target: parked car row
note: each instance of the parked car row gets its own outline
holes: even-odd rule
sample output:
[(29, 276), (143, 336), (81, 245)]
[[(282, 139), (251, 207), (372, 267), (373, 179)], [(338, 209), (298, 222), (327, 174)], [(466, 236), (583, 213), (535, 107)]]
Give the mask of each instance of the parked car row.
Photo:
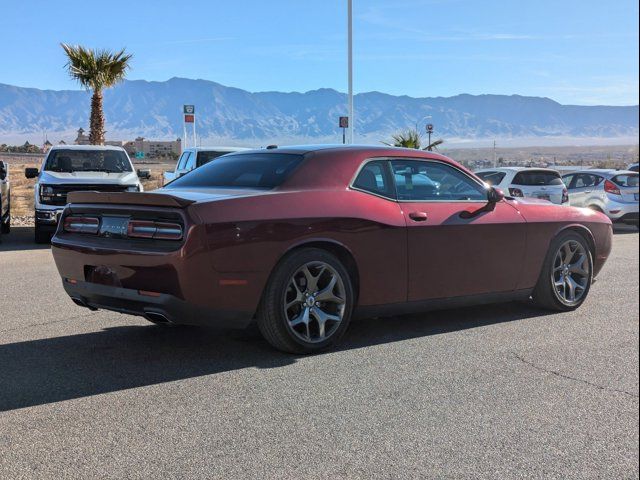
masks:
[(629, 170), (601, 169), (581, 170), (563, 175), (552, 169), (514, 167), (483, 169), (474, 173), (489, 185), (499, 188), (511, 197), (518, 198), (528, 197), (546, 200), (559, 205), (565, 204), (574, 207), (585, 207), (604, 213), (613, 221), (638, 226), (639, 224), (638, 196), (639, 191), (637, 170), (633, 171), (634, 165), (630, 165)]
[[(638, 224), (638, 172), (594, 169), (561, 175), (550, 168), (495, 168), (472, 173), (449, 158), (429, 152), (389, 147), (317, 146), (261, 149), (187, 149), (172, 172), (165, 172), (166, 186), (146, 194), (126, 152), (118, 147), (57, 146), (47, 154), (40, 169), (26, 169), (25, 176), (35, 179), (36, 242), (51, 241), (54, 258), (66, 292), (78, 306), (143, 316), (155, 324), (178, 323), (242, 327), (255, 321), (268, 343), (285, 352), (310, 353), (330, 347), (341, 338), (354, 315), (385, 315), (451, 306), (526, 299), (542, 307), (557, 310), (577, 309), (588, 295), (591, 284), (610, 254), (612, 229), (610, 219)], [(7, 166), (0, 163), (2, 221), (9, 227)], [(525, 259), (505, 264), (504, 257)]]
[[(67, 203), (67, 195), (73, 191), (124, 192), (142, 192), (143, 188), (139, 178), (148, 178), (149, 170), (141, 170), (136, 173), (126, 151), (119, 147), (105, 146), (55, 146), (49, 151), (40, 168), (27, 168), (25, 172), (26, 178), (36, 178), (34, 192), (35, 242), (48, 243), (56, 229), (61, 215)], [(488, 185), (498, 188), (511, 198), (531, 198), (548, 201), (555, 204), (590, 208), (604, 213), (613, 221), (638, 226), (638, 163), (629, 166), (627, 170), (581, 170), (562, 175), (554, 169), (515, 167), (488, 168), (476, 171), (475, 175)], [(168, 184), (190, 172), (224, 155), (244, 152), (247, 148), (229, 147), (200, 147), (185, 149), (177, 161), (174, 171), (163, 172), (163, 184)], [(0, 162), (0, 233), (9, 233), (11, 224), (10, 203), (10, 187), (7, 164)], [(405, 172), (395, 171), (394, 176), (398, 185), (404, 182), (411, 182), (410, 188), (414, 191), (431, 191), (436, 193), (441, 189), (442, 181), (437, 175), (429, 177), (425, 175), (406, 176)]]

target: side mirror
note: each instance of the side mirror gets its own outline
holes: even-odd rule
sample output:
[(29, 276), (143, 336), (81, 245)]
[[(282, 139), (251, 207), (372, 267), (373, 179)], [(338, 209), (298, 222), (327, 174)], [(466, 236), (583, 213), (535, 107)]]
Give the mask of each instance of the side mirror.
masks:
[(27, 167), (29, 168), (25, 168), (25, 177), (29, 179), (35, 178), (37, 177), (39, 173), (39, 169), (37, 168), (31, 167)]
[(504, 193), (499, 189), (491, 186), (487, 193), (487, 197), (488, 203), (493, 204), (497, 203), (503, 200), (505, 197)]
[(142, 179), (147, 179), (151, 178), (151, 173), (150, 169), (138, 169), (137, 172), (137, 176)]
[(8, 171), (7, 170), (7, 166), (4, 162), (0, 161), (0, 180), (5, 180), (7, 176)]

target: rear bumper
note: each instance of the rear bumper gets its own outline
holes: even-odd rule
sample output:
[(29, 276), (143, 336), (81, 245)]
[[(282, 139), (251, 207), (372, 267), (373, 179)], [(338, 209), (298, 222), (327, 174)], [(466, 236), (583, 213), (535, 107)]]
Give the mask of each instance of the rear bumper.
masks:
[(250, 312), (215, 309), (195, 305), (168, 294), (156, 294), (152, 297), (137, 290), (110, 286), (81, 281), (71, 283), (63, 278), (63, 288), (76, 304), (92, 309), (104, 309), (130, 315), (142, 316), (155, 323), (170, 323), (196, 325), (213, 326), (223, 328), (244, 328), (253, 320)]
[(634, 223), (638, 223), (639, 207), (639, 203), (625, 202), (616, 202), (609, 199), (605, 204), (605, 212), (610, 219), (615, 222)]

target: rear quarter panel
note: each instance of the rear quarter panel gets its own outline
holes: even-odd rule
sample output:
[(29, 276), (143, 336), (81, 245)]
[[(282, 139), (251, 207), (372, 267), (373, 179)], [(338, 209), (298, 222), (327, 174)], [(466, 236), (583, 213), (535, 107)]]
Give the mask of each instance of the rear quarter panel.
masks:
[(406, 301), (406, 253), (407, 243), (404, 219), (399, 205), (391, 201), (356, 191), (344, 190), (313, 190), (292, 192), (268, 193), (262, 196), (196, 204), (191, 207), (205, 226), (206, 243), (209, 250), (212, 266), (216, 271), (231, 278), (249, 279), (249, 286), (229, 288), (234, 295), (240, 288), (256, 305), (274, 267), (287, 252), (297, 247), (314, 242), (326, 242), (341, 246), (351, 254), (357, 265), (359, 282), (359, 305), (372, 305)]
[(554, 238), (564, 230), (572, 229), (581, 233), (591, 242), (595, 252), (593, 257), (594, 267), (594, 276), (600, 272), (610, 253), (612, 244), (612, 229), (611, 222), (604, 214), (588, 209), (554, 205), (547, 202), (517, 201), (509, 201), (511, 205), (518, 209), (527, 222), (527, 228), (526, 253), (519, 288), (533, 288), (538, 280), (544, 259)]

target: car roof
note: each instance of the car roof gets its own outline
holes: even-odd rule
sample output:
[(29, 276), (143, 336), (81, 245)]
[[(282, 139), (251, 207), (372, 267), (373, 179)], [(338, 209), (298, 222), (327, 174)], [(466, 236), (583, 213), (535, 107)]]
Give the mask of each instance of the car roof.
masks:
[(511, 172), (532, 171), (539, 171), (558, 172), (552, 168), (538, 167), (497, 167), (495, 168), (485, 168), (474, 171), (476, 173), (493, 172)]
[(579, 170), (566, 175), (581, 173), (594, 173), (604, 175), (608, 175), (631, 174), (638, 174), (638, 172), (628, 171), (630, 170), (607, 169), (587, 169), (583, 170)]
[(101, 151), (112, 150), (123, 151), (125, 149), (119, 146), (103, 145), (56, 145), (51, 147), (49, 151), (60, 150), (84, 150)]
[(184, 148), (183, 152), (184, 151), (193, 151), (197, 152), (204, 151), (224, 151), (230, 153), (241, 151), (247, 151), (251, 148), (243, 147), (238, 147), (218, 146), (214, 146), (204, 147), (200, 146), (198, 147), (194, 147)]
[(334, 144), (310, 144), (308, 145), (276, 146), (272, 148), (266, 148), (245, 150), (241, 153), (275, 153), (298, 154), (302, 155), (315, 152), (357, 153), (366, 152), (374, 155), (377, 153), (383, 154), (392, 152), (396, 157), (404, 152), (409, 156), (422, 156), (426, 158), (426, 153), (433, 158), (446, 158), (438, 153), (415, 149), (381, 145), (353, 144), (354, 145)]

